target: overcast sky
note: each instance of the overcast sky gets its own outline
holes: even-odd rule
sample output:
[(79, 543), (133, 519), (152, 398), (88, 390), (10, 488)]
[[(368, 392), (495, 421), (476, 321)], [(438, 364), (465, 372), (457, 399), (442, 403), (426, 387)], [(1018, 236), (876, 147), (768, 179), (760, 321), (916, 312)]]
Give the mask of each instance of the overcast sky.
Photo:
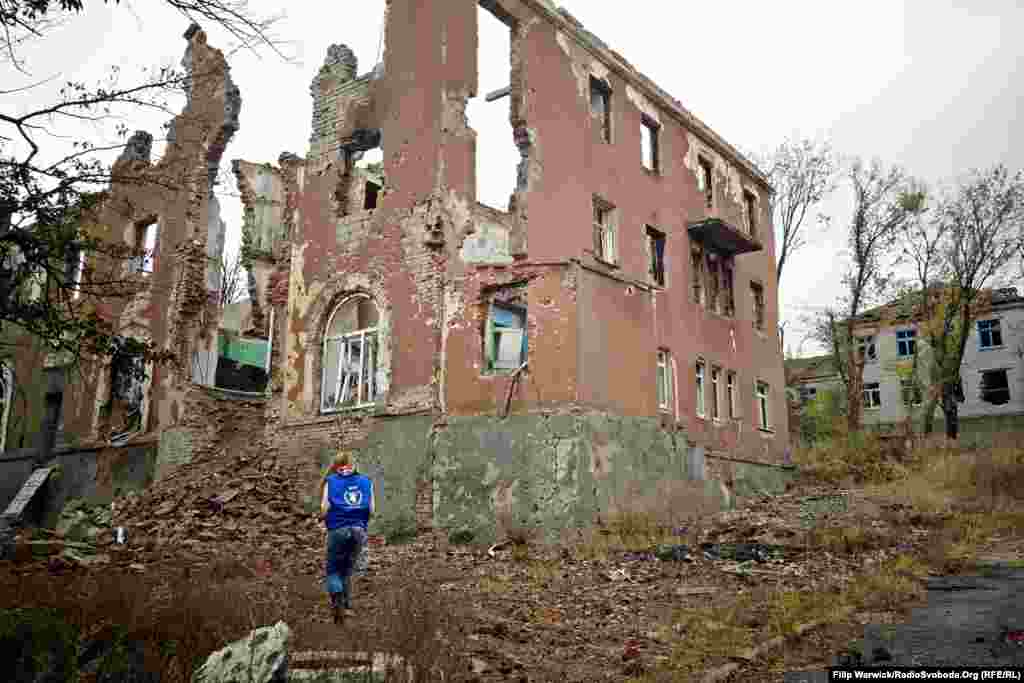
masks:
[[(667, 3), (662, 0), (634, 0), (628, 5), (580, 0), (564, 0), (561, 5), (730, 142), (743, 149), (765, 152), (787, 136), (829, 137), (840, 154), (877, 157), (931, 183), (941, 183), (971, 169), (1001, 162), (1016, 170), (1024, 165), (1021, 124), (1024, 5), (1017, 0), (865, 0), (849, 3), (790, 0), (780, 3), (725, 0), (703, 3)], [(379, 55), (384, 0), (329, 3), (303, 1), (286, 4), (252, 0), (253, 9), (263, 14), (287, 13), (276, 30), (295, 59), (289, 64), (268, 53), (258, 57), (244, 51), (231, 55), (232, 75), (242, 94), (241, 126), (224, 158), (275, 162), (282, 151), (306, 154), (311, 122), (310, 83), (332, 42), (349, 44), (359, 59), (361, 73), (371, 69)], [(88, 80), (115, 63), (126, 73), (154, 64), (180, 62), (186, 21), (157, 2), (134, 1), (112, 6), (87, 1), (88, 11), (26, 54), (34, 76)], [(792, 258), (783, 277), (780, 295), (784, 320), (791, 321), (786, 343), (796, 351), (801, 334), (796, 318), (833, 302), (839, 292), (836, 284), (844, 263), (841, 251), (850, 209), (849, 198), (840, 192), (824, 208), (833, 218), (832, 230), (812, 236), (811, 245)], [(483, 149), (481, 201), (503, 205), (514, 180), (515, 150), (505, 143), (508, 99), (491, 105), (475, 104), (469, 110), (471, 126), (499, 137), (493, 152)], [(481, 94), (507, 84), (507, 40), (498, 24), (483, 24)], [(231, 249), (238, 249), (241, 205), (229, 195), (222, 200)], [(131, 122), (157, 133), (163, 116)], [(4, 84), (26, 82), (4, 66)], [(225, 36), (211, 30), (210, 42), (218, 47), (228, 44)], [(33, 97), (45, 102), (45, 87)]]

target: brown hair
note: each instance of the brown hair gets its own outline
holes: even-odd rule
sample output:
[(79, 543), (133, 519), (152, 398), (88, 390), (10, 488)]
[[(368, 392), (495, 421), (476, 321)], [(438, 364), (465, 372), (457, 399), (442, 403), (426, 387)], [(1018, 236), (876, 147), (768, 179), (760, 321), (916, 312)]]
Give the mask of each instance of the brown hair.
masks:
[(322, 497), (324, 488), (326, 486), (327, 478), (332, 474), (340, 472), (342, 468), (349, 467), (354, 465), (352, 452), (344, 449), (339, 449), (328, 466), (320, 481), (319, 490)]

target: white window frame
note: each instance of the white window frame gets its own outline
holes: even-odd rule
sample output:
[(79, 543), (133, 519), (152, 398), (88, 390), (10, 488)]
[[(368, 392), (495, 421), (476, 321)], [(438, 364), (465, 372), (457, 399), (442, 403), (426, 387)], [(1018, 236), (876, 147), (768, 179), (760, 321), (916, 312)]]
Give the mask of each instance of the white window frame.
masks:
[(702, 419), (706, 417), (705, 377), (706, 373), (706, 363), (702, 360), (698, 360), (696, 364), (696, 413), (698, 417)]
[(81, 288), (84, 278), (84, 272), (86, 261), (86, 255), (85, 251), (80, 249), (78, 253), (76, 269), (72, 283), (74, 288), (71, 296), (72, 300), (78, 300), (81, 296)]
[(727, 404), (729, 409), (729, 415), (730, 419), (738, 419), (739, 415), (737, 410), (736, 401), (737, 376), (736, 372), (731, 371), (726, 373)]
[(593, 221), (594, 233), (599, 239), (598, 243), (594, 245), (595, 249), (595, 256), (604, 263), (617, 264), (617, 244), (615, 224), (615, 207), (596, 195), (593, 200)]
[[(380, 346), (379, 326), (366, 328), (333, 336), (326, 334), (322, 343), (321, 359), (322, 371), (320, 413), (325, 414), (341, 412), (375, 405), (379, 398), (380, 386), (377, 375)], [(339, 345), (338, 376), (331, 381), (327, 376), (327, 360), (328, 349), (331, 342)], [(334, 309), (327, 323), (326, 330), (330, 330), (334, 318), (343, 307), (359, 300), (365, 300), (376, 307), (376, 303), (367, 295), (353, 295), (342, 300)], [(351, 368), (354, 361), (352, 350), (358, 345), (359, 351), (359, 371), (353, 387), (349, 381), (355, 374), (345, 368)], [(345, 405), (340, 397), (351, 391), (355, 392), (355, 403)], [(327, 401), (329, 386), (333, 387), (333, 396), (337, 397), (333, 405), (329, 407)], [(368, 339), (373, 347), (373, 354), (366, 354)]]
[(917, 330), (913, 328), (896, 330), (897, 346), (897, 356), (903, 358), (913, 357), (916, 350)]
[(722, 372), (721, 368), (716, 366), (712, 366), (711, 371), (711, 418), (716, 422), (721, 421), (720, 386), (720, 380)]
[(865, 410), (876, 410), (881, 408), (881, 386), (879, 382), (872, 382), (870, 383), (864, 383), (862, 391), (862, 397)]
[(771, 426), (768, 398), (770, 391), (770, 386), (764, 382), (759, 380), (755, 382), (755, 394), (758, 404), (759, 411), (760, 429), (767, 431), (771, 430)]
[[(978, 350), (1000, 349), (1004, 346), (1002, 335), (1001, 322), (999, 318), (993, 318), (991, 319), (981, 320), (977, 321), (977, 326), (979, 341)], [(997, 345), (995, 342), (995, 335), (999, 337)], [(984, 343), (987, 335), (988, 343)]]
[(670, 352), (666, 350), (659, 350), (657, 353), (656, 368), (657, 376), (656, 375), (657, 387), (658, 409), (662, 412), (674, 412), (674, 392), (673, 371)]
[(660, 158), (660, 151), (659, 147), (660, 139), (660, 127), (658, 123), (644, 114), (641, 118), (641, 162), (643, 167), (648, 171), (654, 173), (659, 173)]

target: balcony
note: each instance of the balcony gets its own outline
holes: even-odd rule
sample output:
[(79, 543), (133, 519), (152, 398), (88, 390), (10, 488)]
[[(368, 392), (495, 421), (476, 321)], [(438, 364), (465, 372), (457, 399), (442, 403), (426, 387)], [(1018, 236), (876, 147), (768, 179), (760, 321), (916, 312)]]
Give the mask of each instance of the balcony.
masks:
[(733, 225), (721, 219), (713, 217), (709, 217), (688, 225), (688, 230), (691, 237), (701, 242), (708, 248), (731, 255), (736, 255), (763, 250), (763, 245), (748, 234), (738, 229)]

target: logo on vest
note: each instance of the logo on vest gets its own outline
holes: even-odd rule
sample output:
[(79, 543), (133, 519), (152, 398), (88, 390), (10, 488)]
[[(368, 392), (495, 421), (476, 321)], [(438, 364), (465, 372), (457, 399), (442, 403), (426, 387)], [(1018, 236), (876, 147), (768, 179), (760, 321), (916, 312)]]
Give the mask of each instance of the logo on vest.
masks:
[(357, 488), (349, 488), (344, 493), (344, 499), (346, 503), (351, 506), (360, 506), (362, 499), (362, 492)]

